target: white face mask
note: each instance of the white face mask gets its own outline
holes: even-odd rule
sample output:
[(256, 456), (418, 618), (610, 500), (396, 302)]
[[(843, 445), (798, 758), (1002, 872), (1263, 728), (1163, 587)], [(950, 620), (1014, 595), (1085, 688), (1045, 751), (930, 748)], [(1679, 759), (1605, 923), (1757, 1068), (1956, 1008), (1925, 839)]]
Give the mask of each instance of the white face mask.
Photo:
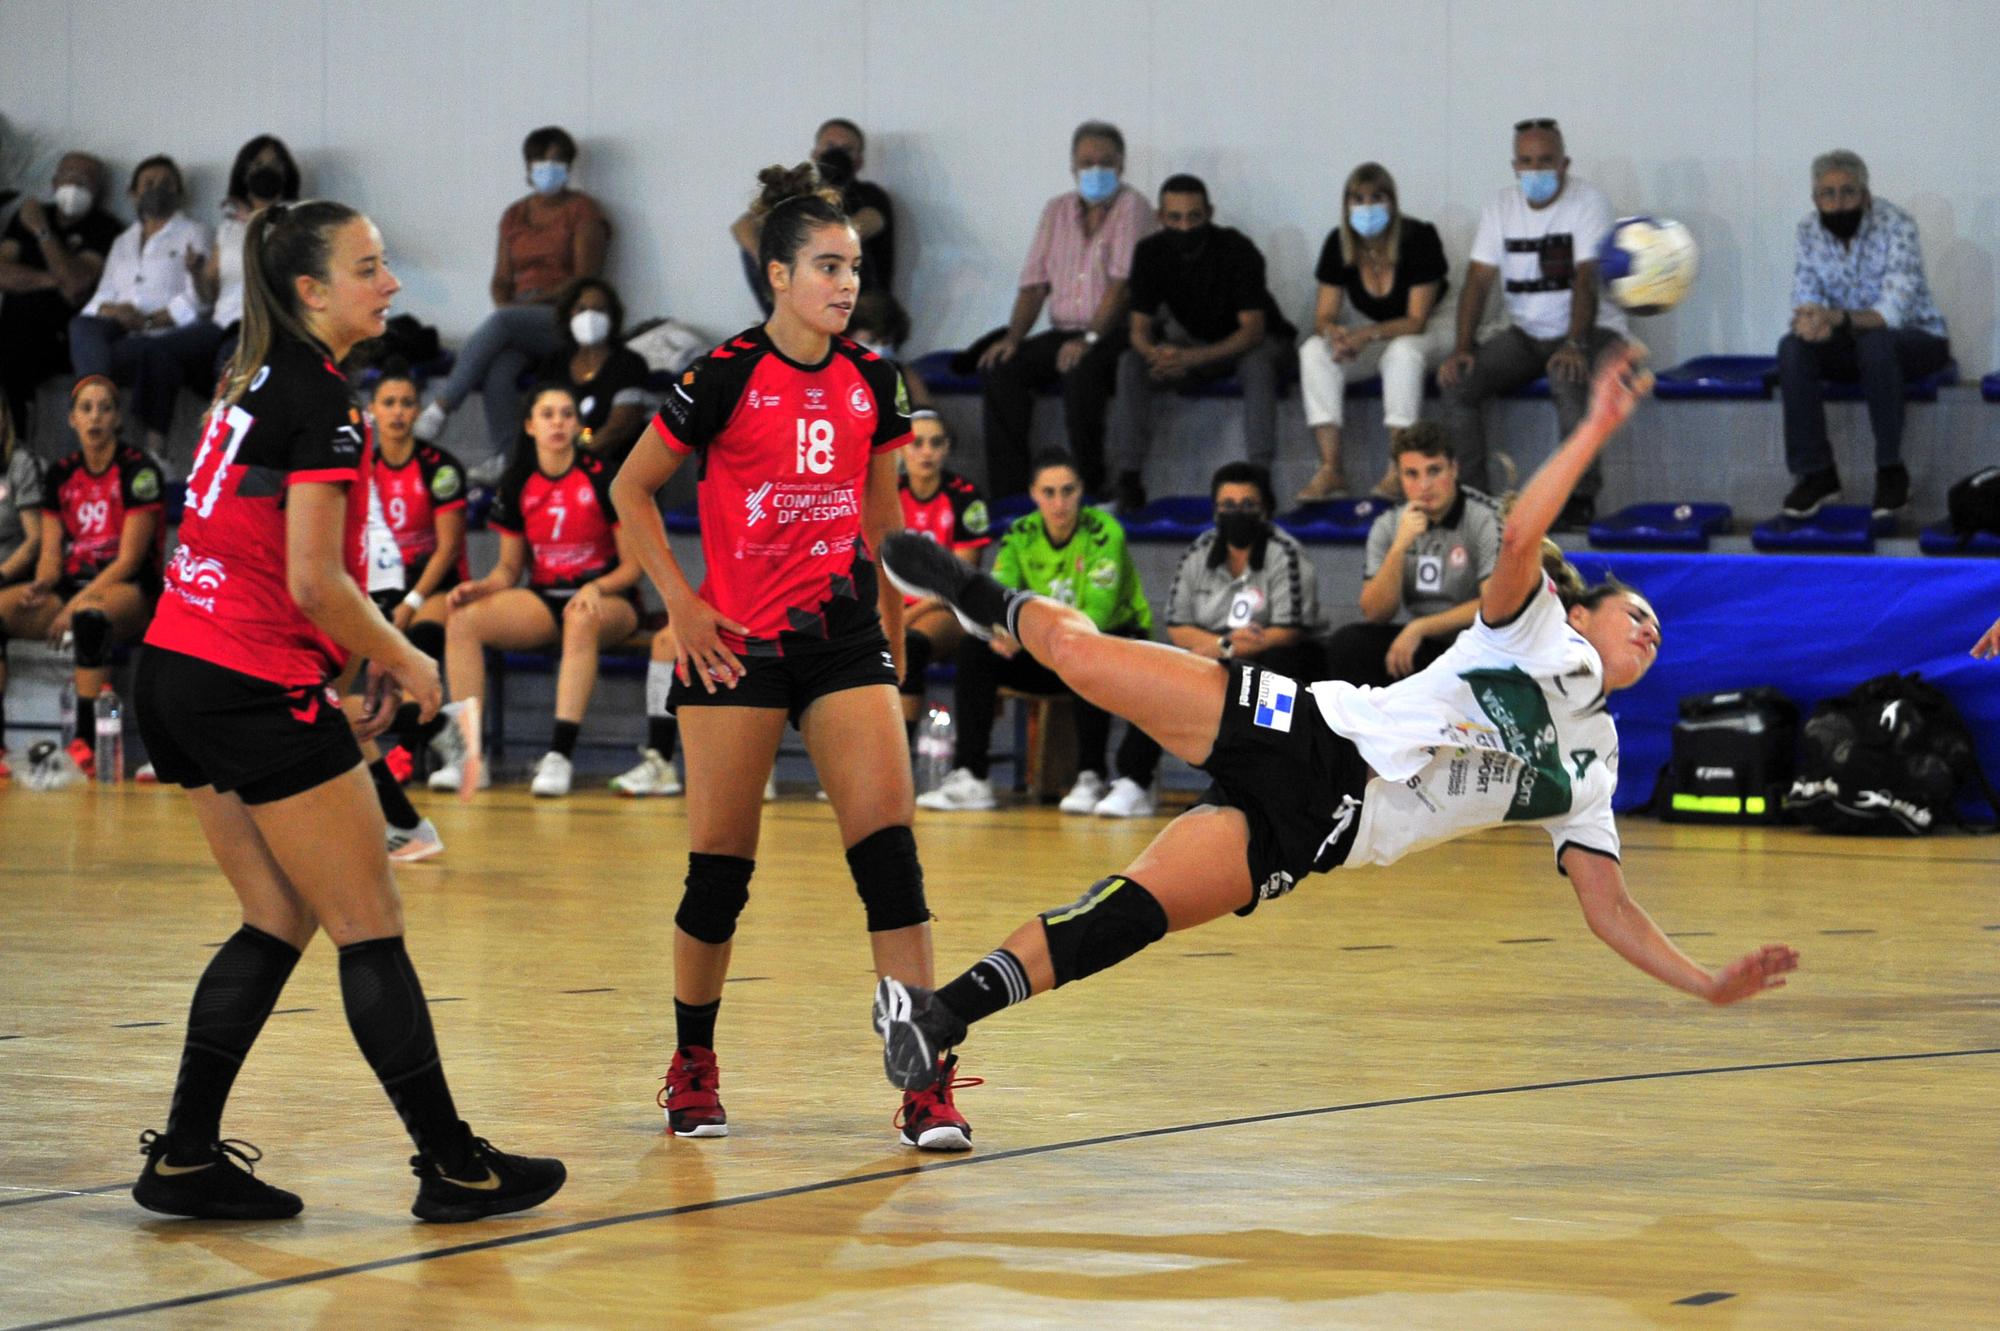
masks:
[(570, 321), (571, 335), (580, 346), (596, 346), (608, 338), (611, 328), (611, 317), (606, 311), (585, 310), (574, 313)]
[(94, 202), (94, 194), (89, 188), (73, 183), (65, 183), (56, 187), (54, 197), (58, 210), (65, 219), (74, 220), (86, 214)]

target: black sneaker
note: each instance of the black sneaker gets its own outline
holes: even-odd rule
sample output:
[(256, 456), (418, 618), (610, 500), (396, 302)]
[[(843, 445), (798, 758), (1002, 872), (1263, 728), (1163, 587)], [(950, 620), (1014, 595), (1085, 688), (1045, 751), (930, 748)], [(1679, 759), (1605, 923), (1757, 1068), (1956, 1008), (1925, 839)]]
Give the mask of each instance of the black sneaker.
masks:
[(1872, 505), (1872, 515), (1876, 518), (1888, 517), (1908, 505), (1910, 496), (1910, 481), (1907, 469), (1899, 464), (1878, 470), (1874, 497)]
[(884, 1069), (891, 1083), (908, 1092), (932, 1087), (939, 1078), (939, 1061), (946, 1051), (966, 1039), (967, 1025), (928, 989), (883, 977), (876, 989), (873, 1008), (873, 1027), (884, 1040)]
[(965, 587), (978, 573), (937, 542), (919, 533), (902, 532), (889, 535), (883, 543), (880, 564), (892, 583), (907, 595), (919, 598), (937, 597), (950, 605), (956, 618), (967, 631), (983, 641), (991, 641), (994, 626), (978, 623), (960, 608), (959, 597)]
[(260, 1150), (245, 1141), (223, 1140), (192, 1148), (171, 1146), (162, 1133), (149, 1130), (140, 1134), (141, 1151), (148, 1159), (131, 1193), (140, 1206), (161, 1214), (204, 1219), (247, 1220), (292, 1218), (302, 1211), (301, 1198), (254, 1177), (254, 1163), (262, 1158)]
[(1841, 496), (1841, 485), (1836, 469), (1828, 468), (1801, 476), (1783, 501), (1782, 512), (1785, 517), (1802, 520), (1813, 516), (1829, 501)]
[(566, 1167), (557, 1159), (512, 1155), (501, 1152), (483, 1138), (472, 1137), (465, 1128), (469, 1141), (465, 1166), (448, 1175), (440, 1164), (421, 1154), (411, 1158), (412, 1171), (421, 1182), (411, 1213), (420, 1220), (438, 1223), (460, 1223), (529, 1209), (551, 1198), (566, 1182)]
[(1553, 529), (1561, 531), (1586, 531), (1594, 520), (1595, 510), (1594, 498), (1587, 496), (1573, 495), (1565, 504), (1553, 525)]

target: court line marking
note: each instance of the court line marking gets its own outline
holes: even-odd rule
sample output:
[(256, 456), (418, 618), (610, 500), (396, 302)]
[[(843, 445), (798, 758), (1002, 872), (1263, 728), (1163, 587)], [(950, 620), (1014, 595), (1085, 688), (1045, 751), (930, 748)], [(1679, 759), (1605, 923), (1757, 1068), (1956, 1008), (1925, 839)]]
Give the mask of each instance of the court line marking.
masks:
[(103, 1322), (275, 1291), (451, 1257), (512, 1247), (630, 1224), (732, 1208), (958, 1168), (967, 1168), (1061, 1152), (1191, 1133), (1370, 1110), (1549, 1091), (1743, 1073), (1966, 1058), (2000, 1054), (2000, 1045), (1953, 1050), (1818, 1058), (1598, 1076), (1388, 1098), (1142, 1129), (846, 1176), (734, 1196), (597, 1218), (249, 1284), (13, 1326), (0, 1331), (40, 1331)]
[(4, 1190), (25, 1192), (30, 1195), (0, 1199), (0, 1208), (9, 1208), (79, 1196), (87, 1196), (128, 1190), (133, 1185), (128, 1182), (122, 1182), (81, 1189), (24, 1189), (14, 1185), (0, 1185)]

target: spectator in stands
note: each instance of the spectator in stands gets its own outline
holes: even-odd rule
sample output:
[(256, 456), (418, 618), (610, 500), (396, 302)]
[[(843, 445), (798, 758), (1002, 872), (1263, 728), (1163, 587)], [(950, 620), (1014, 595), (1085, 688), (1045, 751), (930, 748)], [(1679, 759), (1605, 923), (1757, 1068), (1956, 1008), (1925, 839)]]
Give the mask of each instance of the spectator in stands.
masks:
[(561, 348), (539, 367), (538, 381), (566, 385), (576, 401), (582, 430), (577, 446), (606, 460), (613, 470), (623, 461), (650, 417), (647, 384), (650, 371), (644, 359), (624, 345), (624, 306), (613, 284), (601, 278), (589, 277), (570, 283), (556, 303), (555, 314)]
[(1907, 505), (1910, 479), (1901, 457), (1906, 381), (1938, 372), (1951, 358), (1946, 323), (1927, 286), (1915, 220), (1901, 208), (1872, 196), (1866, 163), (1852, 151), (1834, 150), (1814, 159), (1811, 170), (1814, 213), (1798, 223), (1790, 330), (1778, 348), (1787, 465), (1795, 484), (1782, 503), (1785, 516), (1805, 519), (1842, 492), (1826, 431), (1821, 382), (1828, 379), (1862, 384), (1875, 442), (1877, 473), (1872, 509), (1878, 518)]
[[(1502, 518), (1497, 505), (1484, 494), (1462, 485), (1449, 440), (1436, 422), (1421, 421), (1404, 430), (1392, 448), (1406, 502), (1376, 518), (1368, 538), (1360, 606), (1364, 619), (1336, 630), (1327, 644), (1327, 675), (1361, 685), (1386, 686), (1428, 666), (1474, 621), (1485, 584), (1498, 560)], [(1407, 622), (1395, 622), (1407, 611)]]
[(1210, 482), (1216, 525), (1196, 538), (1183, 556), (1168, 596), (1167, 635), (1174, 645), (1211, 660), (1255, 660), (1273, 672), (1306, 682), (1322, 676), (1323, 655), (1316, 636), (1324, 630), (1316, 569), (1300, 542), (1271, 523), (1277, 500), (1268, 469), (1252, 462), (1224, 463)]
[(204, 393), (213, 387), (215, 355), (221, 334), (209, 319), (194, 277), (209, 261), (213, 245), (207, 229), (181, 212), (186, 195), (183, 175), (172, 158), (158, 154), (138, 164), (127, 188), (138, 218), (112, 245), (94, 295), (70, 324), (71, 357), (79, 379), (100, 375), (132, 388), (133, 408), (145, 429), (147, 450), (156, 454), (162, 450), (178, 394), (184, 385), (197, 384)]
[[(1071, 166), (1078, 188), (1049, 200), (1040, 217), (1007, 326), (982, 349), (976, 362), (984, 374), (984, 431), (989, 493), (999, 498), (1025, 490), (1035, 392), (1058, 381), (1062, 386), (1068, 444), (1089, 494), (1102, 492), (1103, 446), (1107, 408), (1129, 332), (1125, 309), (1134, 249), (1158, 224), (1142, 193), (1122, 183), (1126, 144), (1119, 129), (1104, 121), (1085, 121), (1072, 135)], [(1046, 304), (1051, 319), (1048, 331), (1029, 336)]]
[(247, 141), (240, 149), (232, 165), (213, 250), (206, 265), (195, 276), (203, 300), (212, 306), (212, 321), (219, 330), (219, 343), (214, 366), (216, 377), (233, 353), (240, 333), (244, 290), (243, 245), (250, 215), (275, 202), (292, 202), (299, 199), (302, 179), (298, 166), (283, 140), (265, 133)]
[[(1515, 124), (1513, 162), (1518, 184), (1495, 195), (1483, 209), (1458, 310), (1455, 349), (1438, 371), (1444, 398), (1444, 420), (1464, 483), (1481, 491), (1490, 487), (1482, 412), (1488, 399), (1521, 388), (1546, 373), (1556, 410), (1558, 438), (1573, 433), (1587, 409), (1591, 368), (1606, 350), (1624, 341), (1626, 318), (1615, 302), (1600, 301), (1596, 252), (1615, 219), (1610, 201), (1599, 189), (1571, 175), (1562, 132), (1554, 119), (1529, 119)], [(1560, 529), (1586, 526), (1593, 516), (1602, 473), (1594, 460), (1555, 523)], [(1475, 336), (1495, 279), (1501, 281), (1508, 326), (1475, 348)]]
[[(1151, 612), (1121, 527), (1112, 515), (1086, 505), (1082, 480), (1074, 459), (1059, 449), (1037, 455), (1029, 489), (1038, 510), (1015, 522), (1001, 540), (992, 576), (1005, 586), (1028, 589), (1079, 608), (1104, 632), (1142, 638), (1150, 635)], [(944, 810), (989, 810), (997, 805), (989, 777), (991, 732), (999, 690), (1004, 686), (1030, 694), (1070, 695), (1072, 691), (1055, 675), (1021, 650), (1020, 644), (1001, 631), (988, 643), (967, 635), (958, 652), (954, 697), (957, 732), (956, 766), (937, 790), (918, 797), (920, 807)], [(1148, 816), (1153, 810), (1151, 788), (1161, 750), (1142, 729), (1129, 728), (1117, 754), (1118, 780), (1108, 788), (1103, 778), (1110, 723), (1109, 714), (1077, 698), (1074, 704), (1080, 771), (1076, 783), (1061, 802), (1062, 812), (1127, 817)]]
[[(1384, 423), (1391, 441), (1420, 417), (1427, 373), (1452, 352), (1456, 315), (1444, 301), (1450, 289), (1447, 259), (1435, 226), (1402, 213), (1393, 176), (1377, 162), (1357, 166), (1344, 184), (1342, 217), (1325, 239), (1315, 272), (1319, 284), (1314, 319), (1316, 332), (1299, 349), (1299, 370), (1306, 423), (1313, 432), (1321, 461), (1318, 469), (1296, 498), (1301, 502), (1323, 500), (1347, 492), (1340, 454), (1347, 384), (1380, 373)], [(1392, 455), (1378, 492), (1393, 495), (1397, 469)]]
[[(0, 591), (27, 580), (37, 567), (42, 529), (40, 510), (43, 504), (41, 463), (32, 449), (19, 443), (9, 413), (0, 410)], [(0, 625), (0, 781), (11, 775), (6, 759), (5, 691), (7, 679), (6, 632)]]
[[(854, 121), (836, 117), (823, 122), (816, 131), (811, 156), (824, 182), (842, 193), (842, 205), (862, 245), (862, 263), (859, 276), (862, 292), (890, 290), (894, 269), (894, 214), (890, 196), (880, 185), (858, 178), (865, 161), (866, 136)], [(761, 309), (768, 316), (773, 310), (772, 295), (758, 259), (761, 216), (747, 210), (730, 225), (731, 236), (741, 249), (746, 280)]]
[(1295, 332), (1266, 286), (1264, 258), (1252, 240), (1236, 229), (1214, 224), (1214, 210), (1204, 182), (1190, 174), (1175, 174), (1161, 185), (1158, 219), (1161, 229), (1135, 245), (1130, 278), (1129, 348), (1119, 358), (1116, 389), (1122, 408), (1113, 459), (1117, 472), (1113, 496), (1120, 512), (1134, 512), (1147, 502), (1141, 475), (1151, 436), (1151, 399), (1156, 389), (1189, 390), (1234, 374), (1243, 388), (1245, 447), (1250, 460), (1268, 468), (1276, 449), (1276, 406), (1281, 371), (1288, 366)]
[(26, 434), (27, 406), (40, 382), (69, 371), (71, 363), (68, 336), (70, 322), (97, 286), (107, 256), (122, 229), (119, 221), (102, 208), (106, 179), (103, 163), (87, 153), (73, 152), (63, 155), (54, 172), (50, 202), (26, 198), (0, 238), (0, 383), (16, 434)]
[(602, 273), (611, 229), (598, 200), (569, 184), (578, 153), (574, 139), (560, 127), (546, 126), (529, 133), (521, 146), (531, 193), (511, 204), (500, 219), (498, 251), (489, 289), (496, 310), (478, 326), (460, 349), (439, 398), (428, 405), (418, 419), (415, 434), (423, 442), (436, 442), (450, 416), (476, 388), (481, 391), (491, 452), (487, 461), (474, 467), (475, 478), (490, 483), (504, 468), (524, 414), (518, 382), (524, 372), (562, 349), (553, 305), (570, 282)]

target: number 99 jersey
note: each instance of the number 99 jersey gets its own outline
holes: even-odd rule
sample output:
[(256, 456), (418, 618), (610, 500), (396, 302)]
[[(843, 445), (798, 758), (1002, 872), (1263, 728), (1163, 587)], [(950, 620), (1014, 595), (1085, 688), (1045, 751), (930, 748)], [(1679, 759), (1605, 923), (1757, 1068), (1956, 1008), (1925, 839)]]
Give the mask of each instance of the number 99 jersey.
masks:
[(706, 570), (700, 597), (750, 630), (748, 639), (722, 635), (730, 650), (753, 656), (783, 656), (841, 646), (858, 634), (879, 633), (875, 569), (862, 543), (862, 506), (872, 458), (902, 446), (910, 435), (908, 398), (897, 368), (845, 337), (835, 337), (824, 362), (804, 366), (783, 356), (761, 326), (747, 330), (703, 357), (668, 391), (652, 427), (672, 452), (700, 455), (698, 502)]

